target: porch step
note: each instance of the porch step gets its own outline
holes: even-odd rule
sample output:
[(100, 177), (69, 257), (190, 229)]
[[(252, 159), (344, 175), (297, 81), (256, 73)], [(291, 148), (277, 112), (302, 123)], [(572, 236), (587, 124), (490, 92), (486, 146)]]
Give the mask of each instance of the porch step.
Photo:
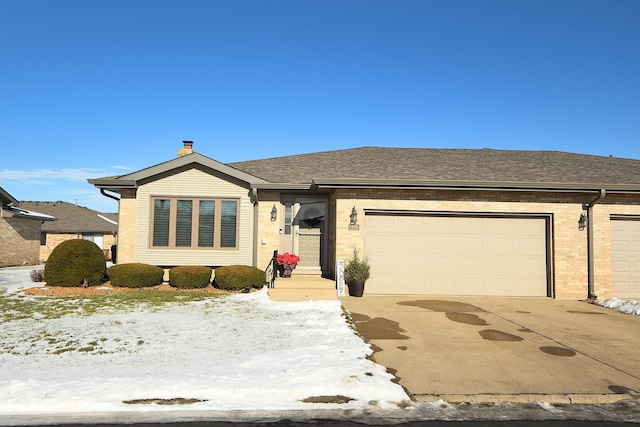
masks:
[(320, 300), (337, 300), (337, 293), (335, 287), (335, 281), (317, 276), (303, 275), (295, 275), (295, 273), (289, 278), (277, 278), (274, 284), (274, 288), (269, 288), (269, 298), (275, 301), (297, 301)]

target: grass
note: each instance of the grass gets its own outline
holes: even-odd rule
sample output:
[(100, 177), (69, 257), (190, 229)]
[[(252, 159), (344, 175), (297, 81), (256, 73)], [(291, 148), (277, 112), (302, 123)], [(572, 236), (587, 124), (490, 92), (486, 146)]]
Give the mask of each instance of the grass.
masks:
[(224, 298), (225, 294), (220, 294), (205, 292), (190, 292), (151, 290), (134, 290), (124, 292), (68, 297), (35, 297), (23, 295), (14, 295), (0, 294), (0, 323), (26, 319), (53, 319), (71, 315), (77, 316), (123, 312), (140, 311), (155, 311), (168, 304), (186, 304), (191, 302)]
[[(203, 292), (190, 292), (151, 290), (133, 290), (124, 292), (70, 297), (37, 297), (18, 294), (0, 293), (0, 321), (5, 332), (0, 338), (0, 353), (7, 353), (18, 356), (42, 353), (57, 355), (73, 352), (88, 354), (107, 354), (123, 351), (130, 352), (145, 345), (145, 341), (140, 337), (132, 339), (109, 338), (99, 337), (99, 329), (95, 330), (98, 335), (78, 337), (75, 331), (64, 328), (51, 328), (46, 321), (68, 317), (72, 319), (78, 318), (78, 324), (85, 318), (95, 315), (123, 314), (139, 312), (152, 313), (170, 305), (182, 305), (194, 302), (207, 301), (217, 304), (225, 303), (226, 294)], [(120, 320), (115, 319), (109, 320), (108, 318), (102, 323), (126, 327)]]

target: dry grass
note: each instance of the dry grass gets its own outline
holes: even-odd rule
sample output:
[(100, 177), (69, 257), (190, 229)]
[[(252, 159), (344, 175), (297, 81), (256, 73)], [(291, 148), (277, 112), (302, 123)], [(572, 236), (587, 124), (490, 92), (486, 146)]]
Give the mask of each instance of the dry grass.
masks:
[(78, 287), (63, 287), (49, 286), (30, 288), (21, 291), (27, 295), (40, 296), (65, 297), (73, 296), (100, 295), (111, 293), (126, 292), (138, 292), (142, 290), (156, 290), (182, 292), (199, 292), (222, 293), (229, 293), (229, 291), (218, 289), (212, 286), (195, 289), (177, 289), (167, 284), (164, 284), (151, 287), (138, 288), (116, 287), (111, 286), (110, 282), (97, 286), (91, 286), (86, 288)]

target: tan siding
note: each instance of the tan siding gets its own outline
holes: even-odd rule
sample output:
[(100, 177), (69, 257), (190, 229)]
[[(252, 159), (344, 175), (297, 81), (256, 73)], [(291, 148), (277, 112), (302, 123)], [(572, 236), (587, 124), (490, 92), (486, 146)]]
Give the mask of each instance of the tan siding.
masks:
[[(247, 189), (206, 173), (197, 169), (191, 169), (152, 182), (139, 187), (137, 193), (138, 204), (137, 209), (137, 229), (135, 250), (137, 262), (166, 266), (183, 265), (205, 265), (214, 266), (238, 264), (252, 265), (253, 227), (253, 206), (248, 195)], [(181, 249), (150, 249), (149, 239), (151, 211), (151, 200), (154, 196), (177, 197), (214, 197), (235, 198), (239, 199), (238, 250)]]

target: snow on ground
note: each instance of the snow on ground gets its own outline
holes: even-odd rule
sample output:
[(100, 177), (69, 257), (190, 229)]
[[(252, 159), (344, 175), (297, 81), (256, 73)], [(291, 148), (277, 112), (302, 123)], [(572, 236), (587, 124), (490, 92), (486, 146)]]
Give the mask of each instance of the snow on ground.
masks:
[[(385, 369), (366, 358), (373, 352), (354, 332), (346, 321), (339, 301), (277, 302), (269, 300), (266, 289), (246, 294), (237, 294), (193, 302), (173, 303), (158, 309), (142, 308), (125, 312), (113, 309), (89, 315), (76, 311), (58, 318), (46, 314), (46, 310), (35, 311), (29, 318), (10, 317), (3, 322), (0, 338), (0, 414), (67, 413), (154, 411), (350, 409), (354, 410), (395, 409), (408, 401), (408, 396)], [(34, 286), (30, 279), (31, 268), (0, 268), (0, 298), (32, 301), (37, 298), (20, 295), (17, 290)], [(136, 400), (177, 398), (198, 400), (194, 403), (180, 405), (128, 404), (122, 402)], [(304, 399), (319, 396), (344, 396), (353, 400), (346, 403), (303, 403)], [(36, 304), (50, 304), (51, 299), (39, 297)], [(73, 308), (82, 297), (67, 302)]]
[(621, 300), (617, 298), (613, 297), (608, 299), (602, 300), (596, 300), (595, 303), (604, 307), (608, 308), (628, 314), (636, 315), (640, 315), (640, 301), (635, 301), (633, 300), (629, 301)]

